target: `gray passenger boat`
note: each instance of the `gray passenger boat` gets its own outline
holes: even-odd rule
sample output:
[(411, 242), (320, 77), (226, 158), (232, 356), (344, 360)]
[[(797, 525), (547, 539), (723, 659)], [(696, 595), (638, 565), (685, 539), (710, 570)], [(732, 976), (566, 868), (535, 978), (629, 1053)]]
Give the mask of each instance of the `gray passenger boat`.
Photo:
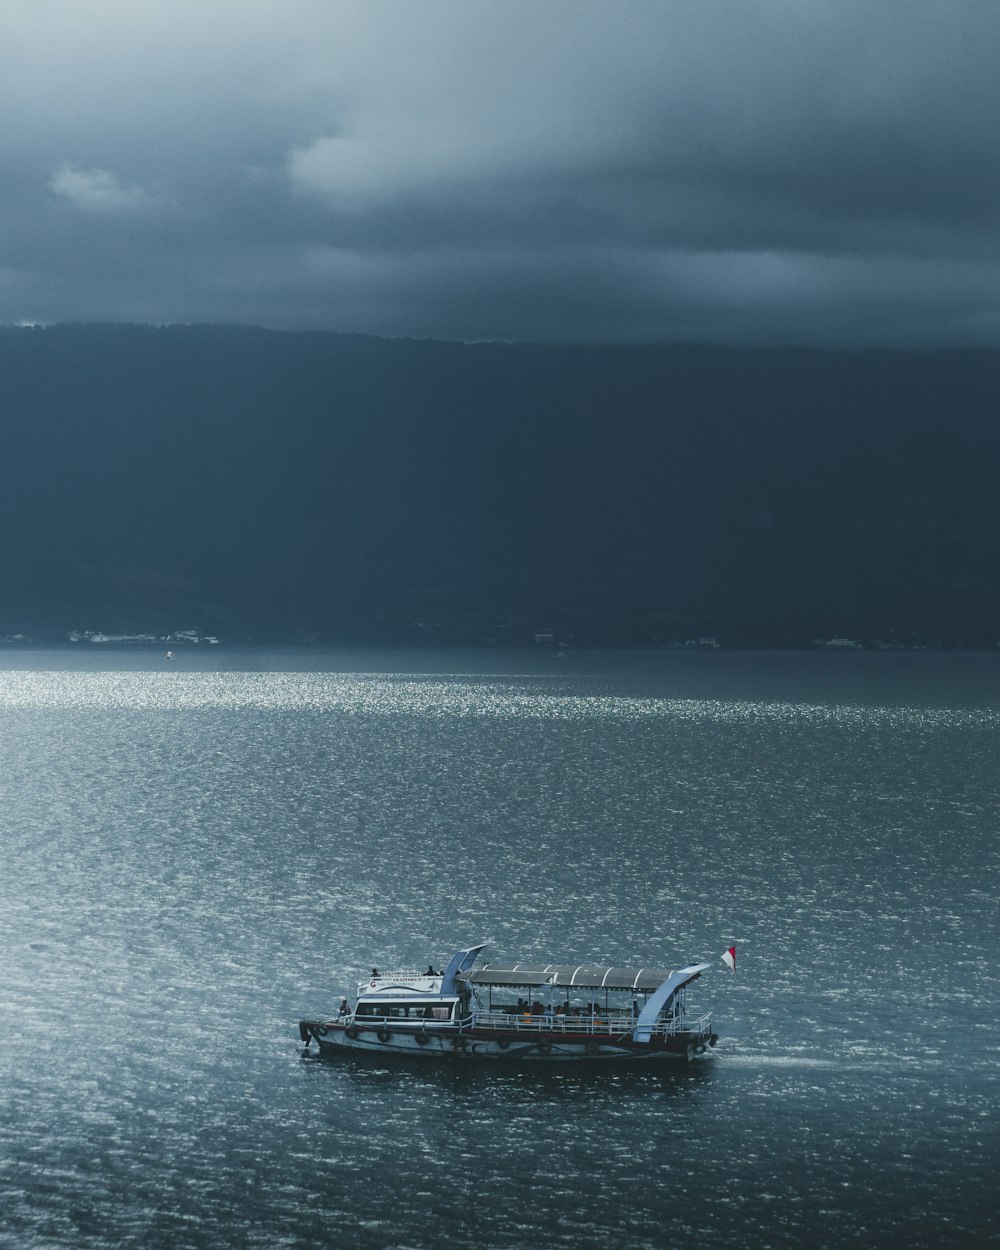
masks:
[(335, 1019), (300, 1021), (299, 1028), (306, 1055), (314, 1042), (321, 1054), (372, 1053), (468, 1060), (648, 1062), (687, 1061), (705, 1055), (717, 1041), (709, 1014), (689, 1015), (686, 1002), (687, 988), (711, 965), (699, 962), (676, 970), (520, 963), (474, 967), (484, 944), (457, 951), (443, 971), (383, 973), (374, 968), (371, 977), (358, 985), (354, 1008), (345, 998)]

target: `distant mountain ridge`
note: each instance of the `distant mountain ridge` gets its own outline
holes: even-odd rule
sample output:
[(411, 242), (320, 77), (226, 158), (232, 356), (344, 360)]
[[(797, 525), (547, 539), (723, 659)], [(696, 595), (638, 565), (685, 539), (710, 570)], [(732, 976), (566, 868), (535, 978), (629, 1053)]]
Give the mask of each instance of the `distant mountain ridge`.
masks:
[(1000, 354), (990, 351), (846, 352), (669, 345), (587, 347), (449, 343), (210, 326), (82, 325), (0, 330), (0, 523), (0, 631), (53, 637), (70, 628), (118, 631), (193, 627), (229, 638), (300, 638), (340, 641), (523, 641), (542, 628), (579, 642), (654, 643), (707, 633), (735, 643), (779, 643), (830, 635), (984, 643), (999, 638)]

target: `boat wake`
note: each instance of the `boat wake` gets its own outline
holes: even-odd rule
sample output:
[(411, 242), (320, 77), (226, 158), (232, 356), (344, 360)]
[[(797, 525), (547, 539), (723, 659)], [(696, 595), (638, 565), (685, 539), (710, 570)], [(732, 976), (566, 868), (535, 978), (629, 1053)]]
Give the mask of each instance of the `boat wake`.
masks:
[(732, 1065), (754, 1067), (827, 1068), (843, 1066), (840, 1060), (793, 1055), (778, 1055), (762, 1053), (752, 1053), (728, 1054), (720, 1048), (716, 1053), (719, 1058), (723, 1060), (726, 1066)]

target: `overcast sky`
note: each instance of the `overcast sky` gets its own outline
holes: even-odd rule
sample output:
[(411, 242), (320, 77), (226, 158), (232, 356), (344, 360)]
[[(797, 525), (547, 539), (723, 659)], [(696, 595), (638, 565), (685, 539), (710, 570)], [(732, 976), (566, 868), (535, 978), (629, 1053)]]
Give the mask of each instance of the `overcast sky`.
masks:
[(1000, 3), (988, 0), (349, 0), (0, 0), (0, 321), (213, 321), (463, 339), (642, 340), (943, 345), (1000, 341)]

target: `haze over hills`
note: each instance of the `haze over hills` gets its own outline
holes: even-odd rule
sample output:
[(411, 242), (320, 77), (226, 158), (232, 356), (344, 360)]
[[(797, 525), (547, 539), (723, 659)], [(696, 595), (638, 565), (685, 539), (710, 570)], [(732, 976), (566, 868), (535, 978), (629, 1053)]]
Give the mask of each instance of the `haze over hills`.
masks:
[(669, 346), (570, 347), (436, 342), (208, 326), (86, 325), (0, 331), (0, 520), (0, 633), (61, 638), (71, 627), (119, 631), (196, 627), (225, 637), (338, 641), (525, 641), (543, 627), (581, 643), (656, 643), (708, 632), (734, 644), (794, 642), (827, 635), (991, 645), (1000, 635), (998, 491), (1000, 354), (991, 351), (857, 352)]

